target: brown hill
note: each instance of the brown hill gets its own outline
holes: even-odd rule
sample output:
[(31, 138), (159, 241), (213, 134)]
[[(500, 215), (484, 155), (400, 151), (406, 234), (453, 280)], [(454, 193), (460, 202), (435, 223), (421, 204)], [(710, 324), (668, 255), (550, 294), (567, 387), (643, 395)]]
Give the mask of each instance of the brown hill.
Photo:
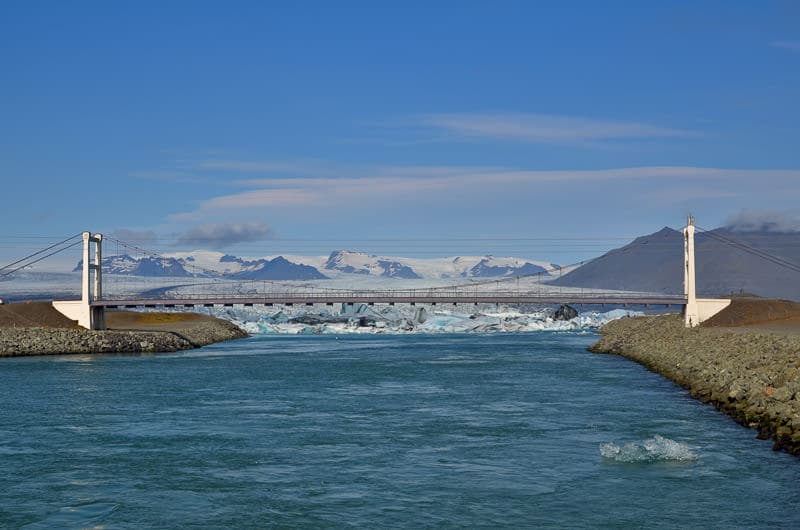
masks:
[(800, 332), (800, 303), (785, 300), (746, 298), (734, 298), (730, 306), (703, 323), (702, 327), (744, 327), (752, 329), (793, 332)]
[(17, 327), (38, 327), (61, 328), (78, 328), (77, 323), (69, 319), (53, 308), (50, 302), (38, 301), (33, 302), (23, 302), (0, 305), (0, 328)]

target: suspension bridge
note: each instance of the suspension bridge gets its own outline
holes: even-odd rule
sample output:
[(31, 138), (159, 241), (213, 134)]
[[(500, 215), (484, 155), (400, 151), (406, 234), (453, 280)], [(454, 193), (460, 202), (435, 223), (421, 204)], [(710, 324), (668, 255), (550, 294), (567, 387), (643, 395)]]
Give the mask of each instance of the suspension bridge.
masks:
[[(106, 293), (104, 286), (103, 257), (103, 241), (136, 249), (156, 258), (162, 257), (116, 239), (86, 232), (49, 246), (1, 268), (0, 277), (6, 276), (65, 250), (82, 245), (80, 299), (55, 301), (52, 306), (87, 329), (104, 329), (106, 309), (143, 308), (189, 308), (238, 305), (247, 306), (369, 304), (449, 305), (472, 304), (534, 304), (678, 306), (682, 308), (687, 328), (698, 325), (729, 305), (731, 301), (725, 298), (697, 298), (695, 281), (694, 218), (690, 217), (684, 230), (684, 294), (680, 295), (572, 290), (555, 292), (531, 286), (519, 286), (520, 277), (418, 289), (341, 289), (293, 286), (284, 282), (251, 281), (248, 289), (241, 289), (245, 281), (220, 280), (218, 271), (208, 271), (197, 267), (186, 290), (174, 286), (144, 291)], [(509, 287), (515, 280), (518, 285)], [(544, 274), (540, 272), (525, 277)]]

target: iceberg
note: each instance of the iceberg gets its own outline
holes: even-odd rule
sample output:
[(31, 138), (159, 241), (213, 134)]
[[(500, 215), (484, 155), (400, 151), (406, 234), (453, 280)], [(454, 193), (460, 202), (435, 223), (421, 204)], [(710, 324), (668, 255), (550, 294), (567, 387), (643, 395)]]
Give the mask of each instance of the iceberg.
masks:
[(620, 309), (604, 312), (591, 311), (582, 313), (568, 321), (554, 320), (552, 307), (521, 312), (518, 308), (490, 306), (448, 310), (430, 306), (373, 306), (366, 304), (345, 304), (336, 309), (330, 306), (320, 307), (213, 307), (198, 309), (207, 314), (232, 321), (249, 333), (261, 335), (282, 334), (356, 334), (471, 333), (534, 332), (549, 331), (564, 332), (593, 330), (615, 319), (644, 315), (642, 312)]

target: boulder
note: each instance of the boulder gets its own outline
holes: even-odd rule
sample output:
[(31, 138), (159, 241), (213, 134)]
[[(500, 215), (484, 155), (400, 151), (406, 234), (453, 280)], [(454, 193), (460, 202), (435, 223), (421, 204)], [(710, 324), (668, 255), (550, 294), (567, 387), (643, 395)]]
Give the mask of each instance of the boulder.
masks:
[(569, 321), (578, 316), (578, 311), (572, 307), (566, 304), (562, 304), (556, 311), (553, 318), (558, 321)]

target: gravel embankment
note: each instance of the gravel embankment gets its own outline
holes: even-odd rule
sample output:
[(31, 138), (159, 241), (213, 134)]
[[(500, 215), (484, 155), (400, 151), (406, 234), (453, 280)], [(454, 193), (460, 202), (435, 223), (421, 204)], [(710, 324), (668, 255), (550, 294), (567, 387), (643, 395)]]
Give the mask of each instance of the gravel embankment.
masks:
[(116, 330), (102, 331), (41, 327), (15, 327), (0, 328), (0, 357), (36, 355), (64, 354), (170, 352), (195, 348), (218, 342), (247, 337), (246, 333), (231, 323), (223, 320), (210, 319), (187, 326), (183, 326), (175, 331), (128, 331)]
[(599, 331), (604, 336), (590, 348), (591, 352), (617, 354), (635, 361), (689, 389), (693, 397), (713, 404), (743, 425), (757, 429), (759, 439), (774, 439), (774, 450), (782, 449), (800, 457), (800, 336), (726, 330), (722, 328), (684, 328), (681, 316), (669, 316), (627, 318), (609, 323)]

